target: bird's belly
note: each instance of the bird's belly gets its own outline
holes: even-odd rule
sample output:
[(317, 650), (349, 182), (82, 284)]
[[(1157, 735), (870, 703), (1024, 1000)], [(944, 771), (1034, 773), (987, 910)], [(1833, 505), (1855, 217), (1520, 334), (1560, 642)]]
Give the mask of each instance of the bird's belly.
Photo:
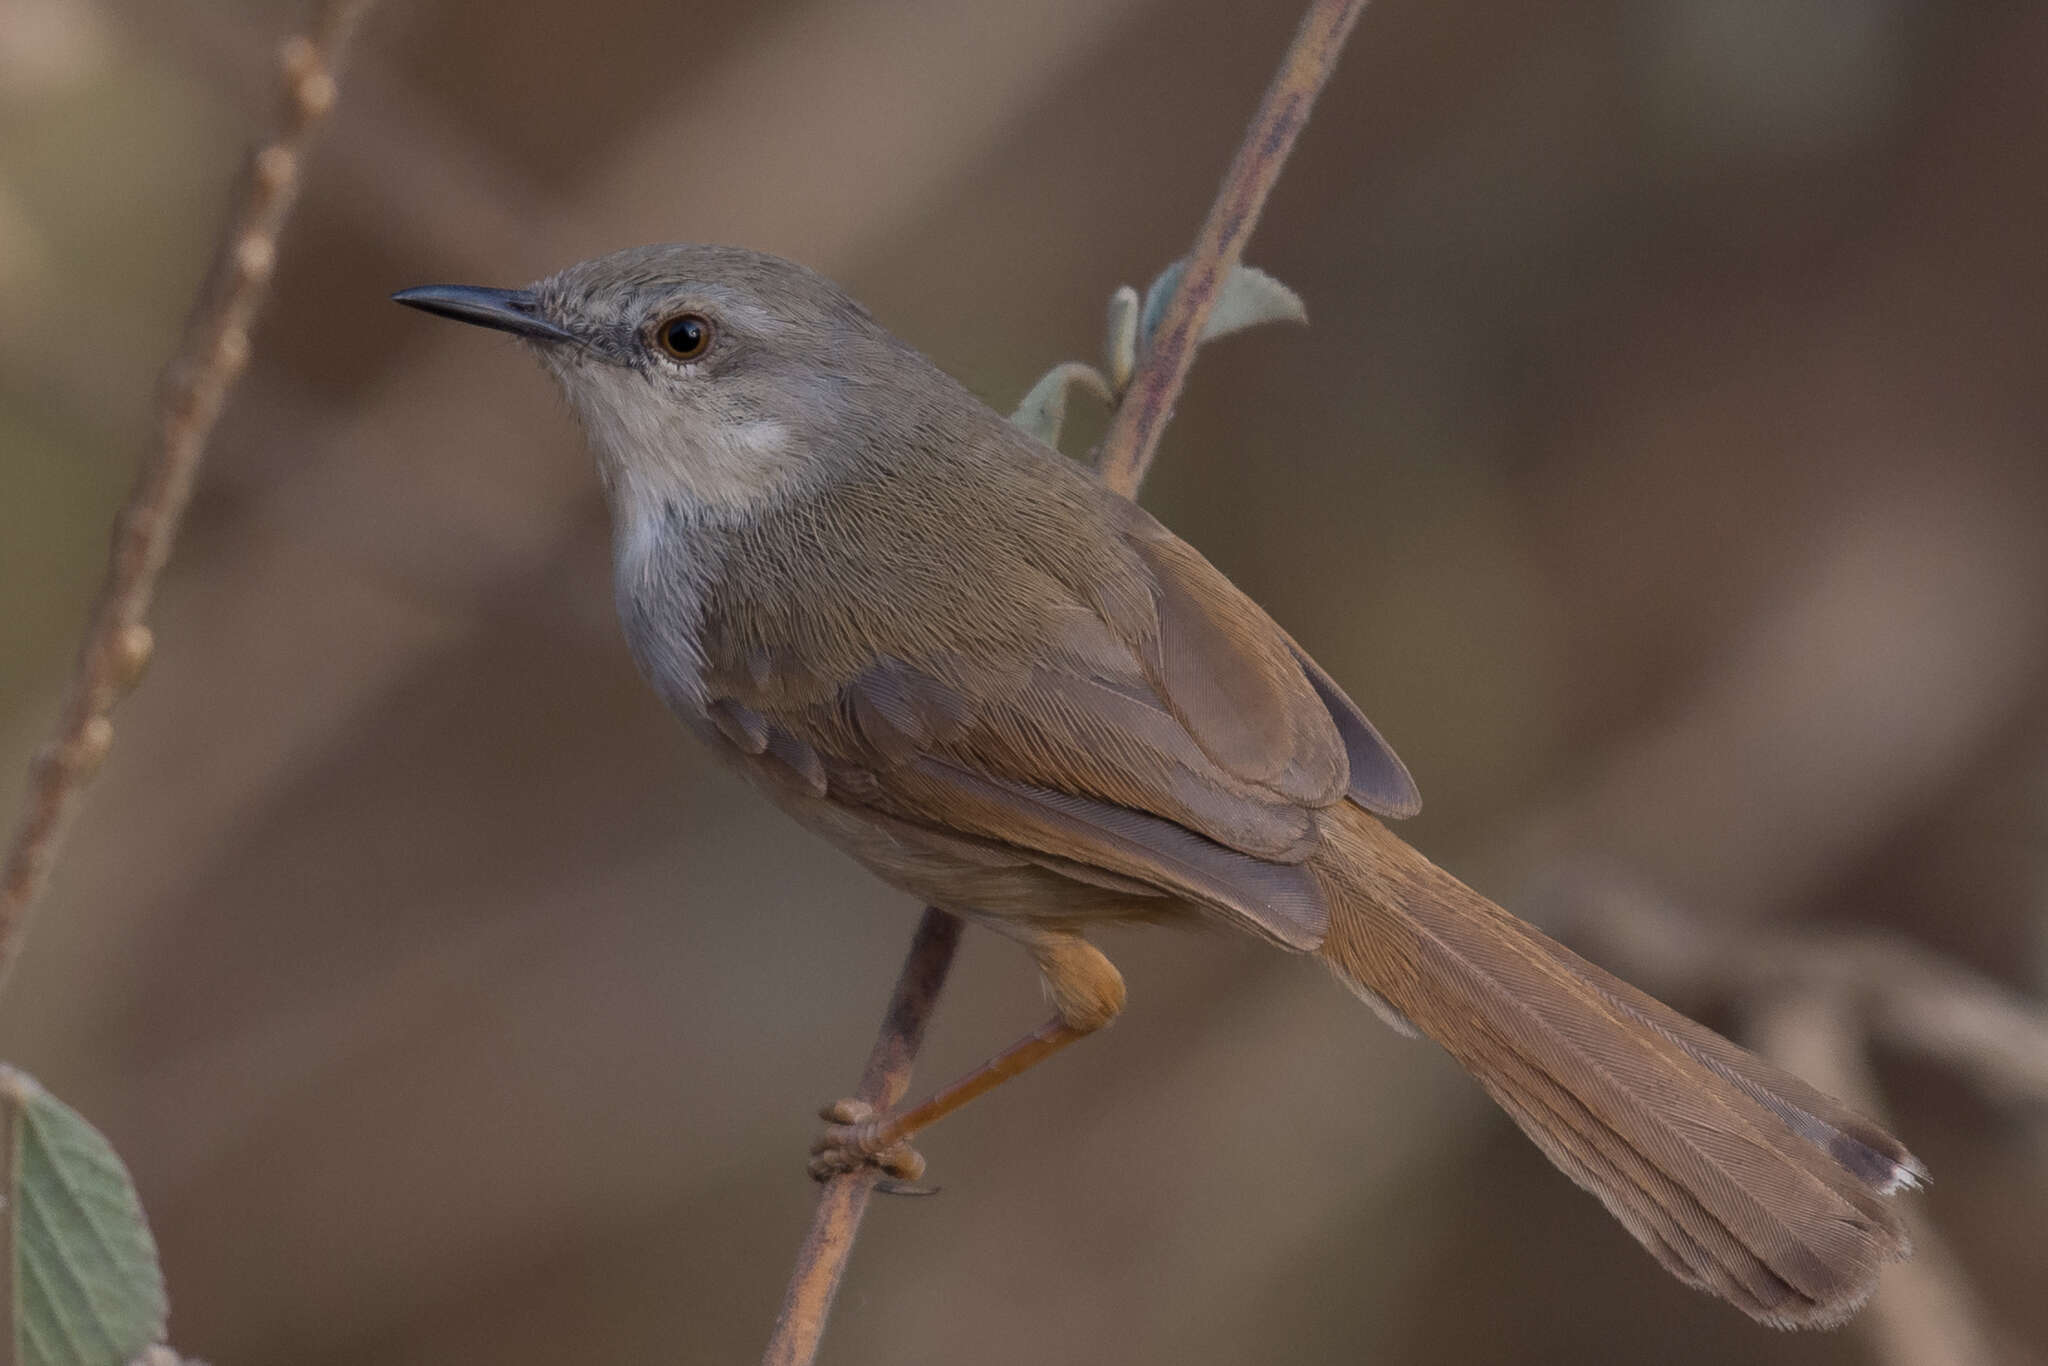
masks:
[(1038, 859), (1002, 846), (939, 832), (816, 797), (769, 779), (759, 784), (792, 817), (838, 846), (885, 881), (926, 902), (1002, 929), (1006, 921), (1019, 926), (1075, 927), (1108, 921), (1170, 919), (1195, 912), (1179, 900), (1115, 875)]

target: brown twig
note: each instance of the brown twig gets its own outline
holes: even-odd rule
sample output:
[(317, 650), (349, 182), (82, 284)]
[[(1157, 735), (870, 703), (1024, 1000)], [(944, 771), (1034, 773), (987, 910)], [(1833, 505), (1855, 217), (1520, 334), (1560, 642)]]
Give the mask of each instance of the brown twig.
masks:
[[(1125, 496), (1135, 496), (1181, 389), (1217, 293), (1239, 258), (1282, 167), (1366, 0), (1313, 0), (1232, 162), (1152, 343), (1146, 351), (1116, 412), (1097, 460), (1105, 483)], [(807, 1366), (813, 1360), (876, 1177), (865, 1169), (827, 1180), (797, 1260), (763, 1366)], [(883, 1112), (901, 1099), (960, 932), (960, 921), (935, 907), (925, 911), (857, 1094)]]
[(306, 149), (337, 98), (336, 70), (355, 28), (373, 0), (325, 0), (309, 32), (287, 40), (279, 50), (285, 83), (279, 132), (255, 153), (209, 273), (177, 350), (163, 372), (156, 430), (128, 499), (115, 521), (109, 562), (51, 738), (33, 758), (23, 808), (0, 867), (0, 987), (20, 955), (32, 910), (45, 885), (67, 820), (112, 743), (111, 710), (140, 677), (154, 648), (145, 620), (213, 427), (249, 357), (252, 325), (274, 271), (278, 241), (295, 201)]
[[(861, 1218), (874, 1188), (876, 1169), (866, 1167), (834, 1176), (825, 1183), (811, 1227), (800, 1252), (764, 1361), (765, 1366), (796, 1366), (813, 1360)], [(962, 930), (961, 920), (937, 908), (927, 908), (919, 925), (855, 1095), (883, 1113), (903, 1099), (926, 1026), (950, 967)]]
[(1615, 877), (1581, 877), (1544, 896), (1570, 908), (1551, 917), (1552, 925), (1628, 978), (1655, 984), (1660, 991), (1683, 999), (1825, 997), (1852, 1009), (1859, 1037), (1923, 1056), (1973, 1081), (1994, 1101), (2038, 1105), (2048, 1102), (2048, 1009), (1937, 954), (1886, 934), (1821, 930), (1721, 929)]
[(1220, 188), (1154, 336), (1103, 440), (1097, 469), (1110, 487), (1132, 497), (1148, 472), (1161, 435), (1177, 401), (1220, 287), (1240, 259), (1269, 195), (1318, 94), (1332, 72), (1348, 34), (1365, 7), (1366, 0), (1313, 0)]
[[(1913, 1240), (1913, 1258), (1887, 1270), (1883, 1289), (1855, 1325), (1882, 1362), (1895, 1366), (1940, 1362), (1948, 1366), (2019, 1366), (2034, 1359), (1998, 1326), (1944, 1239), (1916, 1207), (1901, 1211)], [(1815, 1084), (1883, 1121), (1885, 1109), (1870, 1067), (1855, 1001), (1845, 992), (1817, 986), (1804, 992), (1779, 994), (1749, 1011), (1749, 1032), (1762, 1052)]]

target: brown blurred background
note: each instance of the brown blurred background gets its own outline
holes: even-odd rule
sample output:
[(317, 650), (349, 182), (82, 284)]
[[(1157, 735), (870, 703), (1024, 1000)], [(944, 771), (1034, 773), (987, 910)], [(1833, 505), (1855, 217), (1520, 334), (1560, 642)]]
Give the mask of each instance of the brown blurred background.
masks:
[[(1133, 0), (700, 4), (662, 0), (386, 0), (365, 34), (155, 617), (160, 652), (81, 820), (0, 1021), (5, 1052), (102, 1125), (132, 1163), (165, 1252), (178, 1346), (222, 1363), (731, 1362), (759, 1352), (813, 1196), (801, 1169), (816, 1106), (853, 1082), (915, 911), (702, 759), (635, 676), (611, 618), (604, 513), (571, 421), (515, 344), (391, 308), (389, 290), (425, 282), (514, 283), (643, 240), (726, 239), (795, 256), (841, 279), (886, 322), (1005, 409), (1052, 362), (1097, 352), (1104, 297), (1182, 251), (1295, 20), (1294, 3)], [(1146, 499), (1318, 653), (1401, 749), (1430, 802), (1408, 836), (1494, 894), (1550, 915), (1580, 869), (1616, 872), (1708, 925), (1888, 927), (2038, 999), (2048, 963), (2048, 8), (2032, 3), (1378, 0), (1303, 139), (1250, 254), (1306, 296), (1313, 326), (1251, 333), (1205, 353)], [(1113, 934), (1134, 1007), (1112, 1032), (933, 1133), (923, 1146), (944, 1196), (874, 1210), (825, 1349), (842, 1363), (1865, 1361), (1888, 1349), (1872, 1329), (1786, 1338), (1677, 1286), (1533, 1151), (1434, 1048), (1397, 1039), (1314, 969), (1231, 939)], [(272, 45), (303, 17), (297, 0), (0, 0), (0, 801), (48, 721), (166, 356), (247, 144), (268, 119)], [(1937, 1174), (1923, 1209), (2015, 1361), (2048, 1349), (2048, 1125), (1938, 1066), (1879, 1053), (1890, 1114)], [(971, 933), (919, 1076), (938, 1080), (1037, 1021), (1037, 985), (1015, 950)]]

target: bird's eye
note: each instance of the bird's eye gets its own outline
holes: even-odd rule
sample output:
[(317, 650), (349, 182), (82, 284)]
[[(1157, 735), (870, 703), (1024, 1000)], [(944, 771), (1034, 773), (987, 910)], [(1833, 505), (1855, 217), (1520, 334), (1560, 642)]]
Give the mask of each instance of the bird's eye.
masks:
[(656, 329), (656, 336), (662, 350), (672, 359), (687, 362), (700, 358), (708, 350), (714, 331), (709, 320), (698, 314), (684, 313), (663, 321)]

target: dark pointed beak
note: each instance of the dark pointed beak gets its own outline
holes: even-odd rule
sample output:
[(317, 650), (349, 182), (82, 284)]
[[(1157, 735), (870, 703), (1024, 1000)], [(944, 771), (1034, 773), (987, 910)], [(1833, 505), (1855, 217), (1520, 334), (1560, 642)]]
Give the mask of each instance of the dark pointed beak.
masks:
[(390, 297), (396, 302), (454, 320), (502, 330), (537, 340), (574, 341), (574, 335), (541, 316), (539, 301), (531, 291), (452, 285), (434, 285), (401, 290)]

